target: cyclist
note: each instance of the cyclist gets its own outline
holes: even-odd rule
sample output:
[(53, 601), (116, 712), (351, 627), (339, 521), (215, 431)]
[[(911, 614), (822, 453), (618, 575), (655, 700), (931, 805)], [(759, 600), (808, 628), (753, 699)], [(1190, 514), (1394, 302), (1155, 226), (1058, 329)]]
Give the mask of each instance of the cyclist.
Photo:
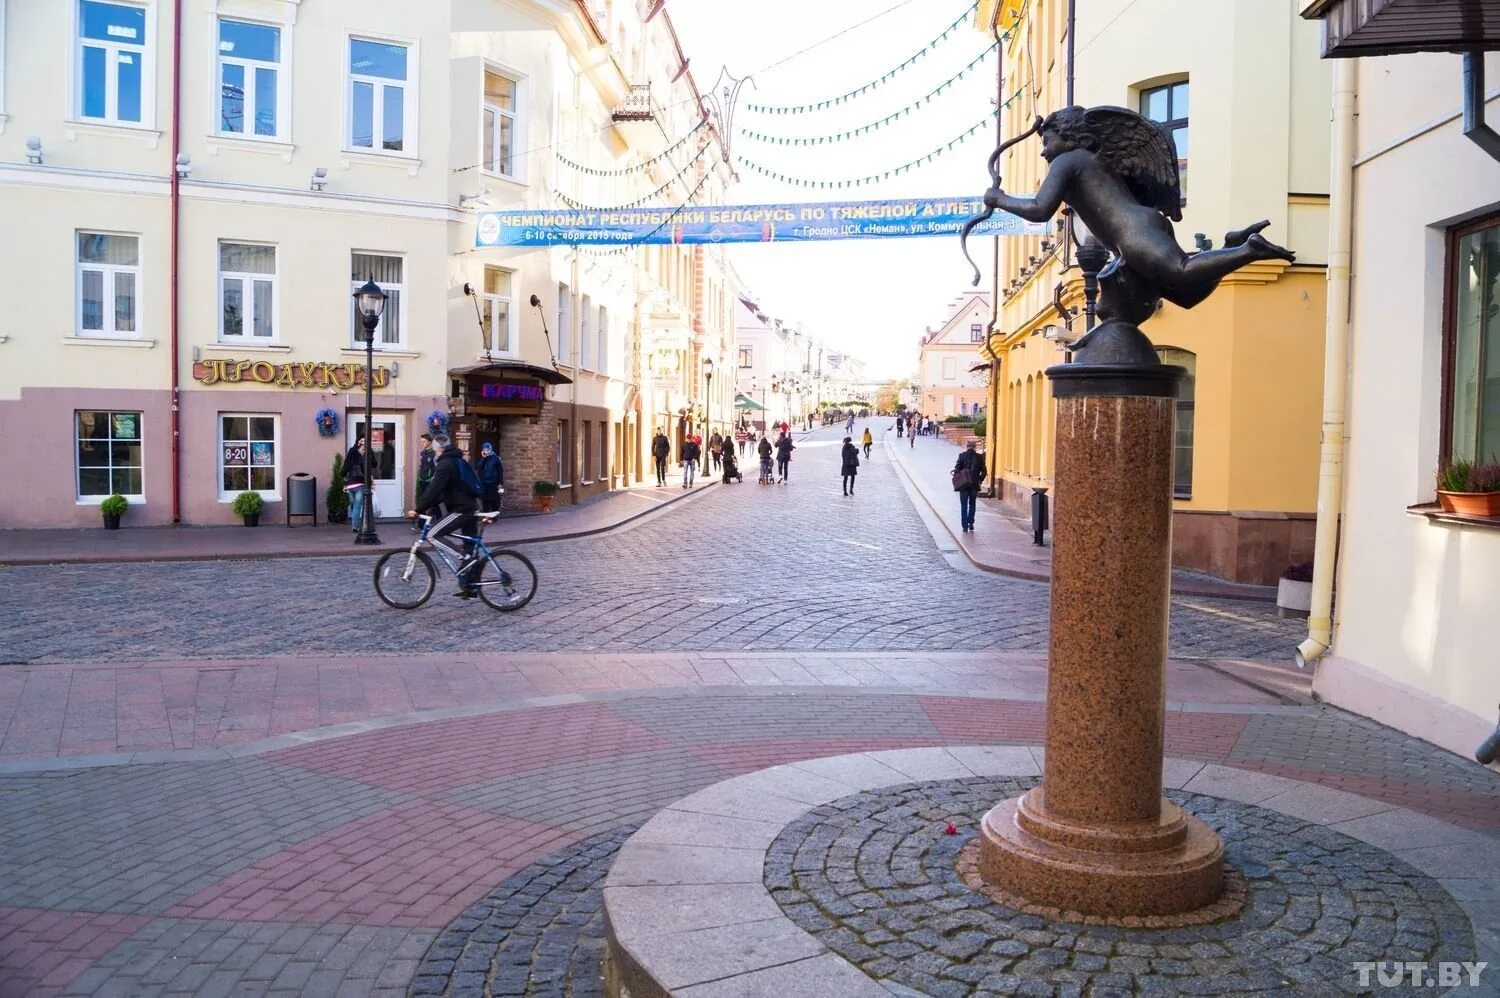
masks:
[[(442, 505), (447, 514), (434, 523), (428, 538), (435, 541), (451, 533), (474, 538), (478, 533), (478, 520), (475, 514), (481, 492), (475, 472), (468, 466), (461, 449), (453, 445), (446, 435), (438, 434), (433, 436), (432, 445), (436, 455), (432, 480), (417, 501), (416, 509), (407, 511), (408, 518), (414, 518)], [(468, 582), (469, 563), (474, 551), (473, 541), (465, 540), (462, 547), (462, 568), (459, 573), (461, 588), (454, 596), (465, 600), (477, 598), (479, 591)]]

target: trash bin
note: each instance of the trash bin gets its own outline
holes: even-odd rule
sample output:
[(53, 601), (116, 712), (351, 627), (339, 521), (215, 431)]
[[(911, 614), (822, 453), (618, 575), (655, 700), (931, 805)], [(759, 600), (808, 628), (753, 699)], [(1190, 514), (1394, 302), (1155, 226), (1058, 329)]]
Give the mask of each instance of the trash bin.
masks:
[(311, 516), (315, 527), (318, 521), (318, 493), (317, 480), (314, 476), (303, 473), (296, 473), (288, 477), (286, 484), (286, 524), (291, 527), (291, 520), (293, 516), (304, 517)]

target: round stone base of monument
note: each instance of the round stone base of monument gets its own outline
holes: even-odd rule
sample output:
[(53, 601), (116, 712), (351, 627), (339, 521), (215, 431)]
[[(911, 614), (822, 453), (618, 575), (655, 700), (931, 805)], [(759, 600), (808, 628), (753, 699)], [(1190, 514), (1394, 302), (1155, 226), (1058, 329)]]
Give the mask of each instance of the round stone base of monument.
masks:
[(1047, 815), (1040, 787), (1019, 798), (1003, 801), (985, 815), (980, 828), (979, 868), (983, 878), (1006, 892), (1049, 907), (1110, 918), (1183, 915), (1215, 903), (1224, 889), (1223, 844), (1212, 829), (1171, 802), (1163, 800), (1161, 819), (1148, 825), (1094, 828), (1066, 825)]
[[(1455, 862), (1450, 849), (1482, 856), (1494, 840), (1362, 797), (1214, 765), (1169, 761), (1168, 799), (1223, 840), (1228, 887), (1205, 924), (1177, 925), (1158, 915), (1119, 924), (974, 887), (982, 820), (995, 804), (1033, 790), (1040, 777), (1030, 752), (1020, 747), (952, 747), (857, 754), (779, 766), (716, 784), (661, 810), (624, 844), (604, 881), (606, 993), (619, 998), (756, 995), (880, 998), (917, 995), (1308, 994), (1368, 992), (1376, 965), (1470, 966), (1500, 957), (1461, 902), (1419, 866)], [(1464, 896), (1487, 896), (1500, 888), (1500, 874), (1484, 869)], [(1435, 994), (1441, 989), (1418, 986), (1390, 993)]]

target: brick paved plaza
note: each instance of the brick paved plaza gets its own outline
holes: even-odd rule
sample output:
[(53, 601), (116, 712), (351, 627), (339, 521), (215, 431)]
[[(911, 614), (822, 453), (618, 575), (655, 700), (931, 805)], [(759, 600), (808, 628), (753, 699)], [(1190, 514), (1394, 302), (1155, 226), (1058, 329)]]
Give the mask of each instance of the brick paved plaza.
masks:
[[(0, 580), (0, 887), (0, 995), (105, 994), (600, 994), (601, 879), (628, 834), (670, 803), (727, 778), (798, 760), (866, 751), (983, 744), (1036, 746), (1043, 732), (1048, 586), (952, 566), (881, 454), (863, 468), (856, 499), (839, 496), (833, 433), (821, 432), (799, 447), (788, 487), (721, 486), (612, 534), (531, 546), (542, 587), (531, 607), (509, 616), (440, 596), (419, 612), (387, 610), (373, 596), (366, 557), (8, 568)], [(1446, 848), (1476, 832), (1500, 842), (1500, 778), (1473, 763), (1299, 696), (1306, 683), (1269, 687), (1244, 660), (1286, 661), (1302, 629), (1264, 604), (1183, 596), (1173, 602), (1167, 753), (1185, 781), (1204, 766), (1221, 767), (1310, 819), (1392, 828), (1381, 847), (1424, 867), (1471, 912), (1474, 947), (1495, 947), (1500, 898), (1476, 893), (1485, 857)], [(1127, 994), (1148, 976), (1143, 960), (1080, 949), (1072, 958), (1125, 974)], [(1398, 808), (1425, 816), (1420, 842), (1392, 818)], [(1320, 930), (1282, 923), (1286, 944)], [(1071, 993), (1038, 977), (1026, 993)]]

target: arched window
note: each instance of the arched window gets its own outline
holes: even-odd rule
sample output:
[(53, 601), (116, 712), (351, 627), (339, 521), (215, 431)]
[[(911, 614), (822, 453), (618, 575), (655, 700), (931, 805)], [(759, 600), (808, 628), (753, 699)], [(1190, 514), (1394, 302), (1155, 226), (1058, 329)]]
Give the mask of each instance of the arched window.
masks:
[(1192, 495), (1196, 365), (1196, 355), (1190, 352), (1165, 346), (1157, 351), (1162, 363), (1186, 368), (1187, 374), (1181, 379), (1176, 407), (1176, 430), (1174, 452), (1174, 498), (1189, 499)]

